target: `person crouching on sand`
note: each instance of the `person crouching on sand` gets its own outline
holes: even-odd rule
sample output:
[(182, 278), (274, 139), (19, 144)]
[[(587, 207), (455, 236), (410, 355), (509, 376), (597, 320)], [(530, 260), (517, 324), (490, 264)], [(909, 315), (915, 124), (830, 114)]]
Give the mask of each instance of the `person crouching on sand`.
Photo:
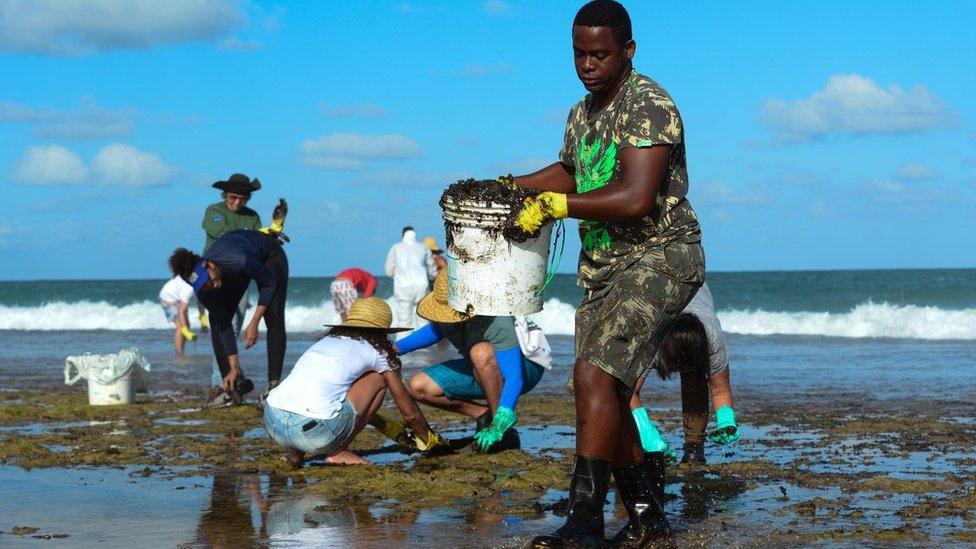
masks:
[(350, 308), (346, 321), (339, 325), (330, 325), (330, 330), (301, 356), (288, 376), (268, 396), (264, 413), (266, 429), (273, 440), (286, 450), (287, 461), (294, 466), (301, 466), (306, 456), (324, 455), (327, 463), (351, 465), (369, 462), (347, 449), (356, 436), (373, 418), (389, 391), (407, 426), (412, 428), (417, 449), (426, 452), (447, 446), (430, 427), (425, 417), (403, 383), (399, 358), (388, 334), (403, 331), (408, 328), (391, 328), (392, 310), (382, 299), (371, 297), (356, 300)]

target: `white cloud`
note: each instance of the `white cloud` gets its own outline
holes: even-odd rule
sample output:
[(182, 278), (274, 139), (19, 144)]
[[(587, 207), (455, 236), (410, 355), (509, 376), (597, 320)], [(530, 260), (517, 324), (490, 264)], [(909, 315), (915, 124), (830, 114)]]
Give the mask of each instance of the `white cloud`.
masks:
[(31, 146), (26, 152), (24, 158), (15, 164), (12, 176), (15, 180), (28, 184), (43, 185), (61, 185), (81, 183), (87, 179), (88, 170), (83, 161), (76, 153), (64, 147), (57, 145)]
[(940, 175), (937, 170), (931, 167), (915, 163), (910, 163), (902, 166), (894, 173), (894, 178), (902, 182), (929, 181), (939, 179)]
[(313, 140), (306, 140), (301, 145), (300, 151), (304, 162), (311, 166), (334, 170), (359, 170), (366, 166), (367, 160), (376, 159), (395, 159), (417, 157), (422, 153), (420, 145), (415, 141), (401, 134), (391, 134), (369, 135), (354, 133), (332, 133)]
[(120, 143), (113, 143), (104, 147), (92, 160), (92, 169), (98, 182), (103, 184), (136, 187), (145, 187), (160, 186), (168, 184), (178, 175), (179, 171), (176, 167), (166, 164), (158, 154), (143, 151), (133, 146)]
[(458, 74), (463, 77), (473, 78), (476, 77), (488, 76), (508, 73), (512, 71), (512, 66), (504, 62), (500, 62), (491, 65), (479, 64), (470, 64), (463, 68)]
[(114, 137), (130, 135), (133, 129), (132, 116), (135, 110), (129, 109), (112, 110), (100, 107), (89, 99), (84, 99), (79, 110), (59, 110), (48, 108), (35, 108), (13, 103), (0, 103), (0, 122), (29, 124), (33, 126), (31, 133), (36, 136), (48, 138), (71, 139), (84, 139)]
[(251, 52), (259, 50), (262, 46), (262, 42), (251, 39), (244, 39), (234, 36), (236, 37), (229, 37), (220, 42), (217, 47), (218, 50), (228, 52)]
[(491, 16), (505, 15), (511, 13), (511, 6), (506, 2), (499, 0), (489, 0), (482, 3), (482, 8), (485, 13)]
[(765, 100), (761, 109), (762, 120), (785, 141), (809, 141), (836, 134), (864, 135), (877, 134), (917, 133), (953, 124), (955, 116), (932, 91), (920, 84), (906, 90), (895, 83), (884, 88), (869, 78), (856, 74), (838, 74), (830, 77), (824, 89), (815, 92), (808, 98), (790, 101), (774, 98)]
[(80, 55), (115, 49), (144, 48), (167, 44), (214, 40), (243, 22), (244, 16), (236, 0), (64, 0), (4, 0), (0, 5), (0, 50), (57, 55)]
[(332, 118), (360, 118), (367, 119), (383, 117), (388, 115), (389, 111), (378, 105), (373, 103), (357, 103), (345, 105), (329, 105), (320, 101), (318, 109), (321, 113)]

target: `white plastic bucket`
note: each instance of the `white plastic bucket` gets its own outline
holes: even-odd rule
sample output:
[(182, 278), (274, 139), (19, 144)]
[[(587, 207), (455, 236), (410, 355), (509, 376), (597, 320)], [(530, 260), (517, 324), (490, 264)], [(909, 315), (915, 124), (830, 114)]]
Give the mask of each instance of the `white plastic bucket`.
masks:
[(543, 226), (539, 236), (520, 243), (507, 241), (500, 230), (510, 214), (506, 205), (494, 205), (468, 201), (456, 203), (447, 196), (444, 203), (444, 220), (454, 227), (448, 238), (447, 256), (448, 301), (452, 309), (473, 314), (493, 316), (525, 315), (540, 312), (544, 306), (541, 291), (545, 284), (549, 254), (551, 225)]
[(64, 375), (66, 385), (72, 385), (81, 379), (87, 379), (89, 401), (89, 405), (104, 405), (127, 404), (132, 402), (134, 392), (147, 392), (146, 381), (151, 365), (136, 348), (126, 348), (115, 354), (97, 355), (88, 353), (78, 356), (66, 357)]
[(132, 403), (133, 395), (130, 371), (113, 382), (107, 384), (103, 384), (96, 380), (89, 379), (87, 384), (89, 401), (89, 405), (103, 405), (126, 404)]

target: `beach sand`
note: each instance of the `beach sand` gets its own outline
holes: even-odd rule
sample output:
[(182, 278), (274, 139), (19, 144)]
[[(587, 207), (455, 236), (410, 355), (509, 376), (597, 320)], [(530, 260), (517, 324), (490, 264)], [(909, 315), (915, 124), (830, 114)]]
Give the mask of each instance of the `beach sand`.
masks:
[[(142, 546), (275, 546), (293, 544), (376, 546), (397, 543), (412, 547), (519, 547), (535, 534), (561, 525), (574, 440), (572, 399), (567, 396), (528, 396), (520, 403), (519, 437), (522, 449), (476, 456), (468, 445), (473, 425), (441, 412), (424, 409), (433, 423), (459, 447), (456, 454), (440, 457), (404, 454), (369, 427), (352, 446), (377, 465), (366, 467), (334, 467), (315, 462), (296, 472), (285, 465), (263, 430), (260, 410), (253, 406), (201, 411), (198, 391), (185, 388), (143, 396), (133, 405), (91, 408), (80, 388), (20, 389), (0, 392), (0, 544), (37, 542), (54, 538), (67, 545)], [(730, 447), (707, 446), (708, 465), (669, 467), (666, 510), (681, 545), (703, 546), (944, 545), (976, 541), (976, 425), (971, 401), (944, 399), (866, 399), (854, 393), (833, 395), (827, 403), (815, 392), (792, 394), (759, 393), (737, 386), (737, 408), (743, 440)], [(651, 413), (667, 433), (680, 433), (680, 404), (671, 396), (657, 403)], [(612, 494), (608, 499), (608, 537), (626, 521)]]

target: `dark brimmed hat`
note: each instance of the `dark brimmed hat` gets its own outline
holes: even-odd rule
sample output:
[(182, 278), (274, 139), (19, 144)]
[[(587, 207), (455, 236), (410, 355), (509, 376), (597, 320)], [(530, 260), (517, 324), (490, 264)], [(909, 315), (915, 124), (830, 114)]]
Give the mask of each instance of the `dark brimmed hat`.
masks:
[(260, 189), (261, 185), (260, 181), (256, 178), (252, 180), (245, 175), (240, 173), (235, 173), (226, 180), (215, 182), (212, 186), (223, 191), (244, 195), (250, 195), (251, 193)]

